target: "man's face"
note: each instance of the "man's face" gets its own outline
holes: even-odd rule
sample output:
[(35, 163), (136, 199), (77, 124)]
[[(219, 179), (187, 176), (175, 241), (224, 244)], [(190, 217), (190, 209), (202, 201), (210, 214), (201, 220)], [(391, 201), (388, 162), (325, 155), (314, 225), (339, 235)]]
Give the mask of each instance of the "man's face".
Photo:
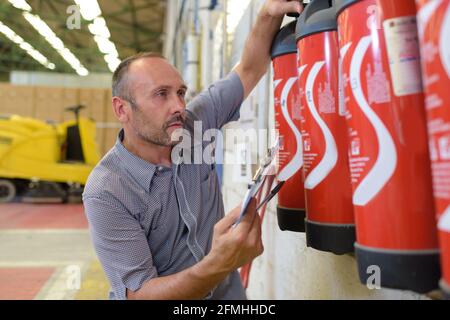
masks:
[(185, 119), (185, 94), (187, 89), (178, 71), (165, 60), (161, 58), (144, 58), (133, 63), (130, 67), (127, 77), (129, 94), (132, 98), (132, 108), (129, 108), (129, 129), (133, 130), (138, 137), (143, 140), (150, 143), (162, 146), (172, 146), (176, 144), (176, 141), (172, 141), (171, 136), (174, 131), (178, 129), (183, 128)]

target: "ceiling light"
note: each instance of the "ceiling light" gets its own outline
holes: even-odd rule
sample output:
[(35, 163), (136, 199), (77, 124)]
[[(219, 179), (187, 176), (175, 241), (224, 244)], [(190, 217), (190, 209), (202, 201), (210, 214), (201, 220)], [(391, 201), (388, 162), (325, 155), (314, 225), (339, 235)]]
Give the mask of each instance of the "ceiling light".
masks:
[(83, 76), (87, 76), (89, 73), (87, 69), (83, 67), (79, 68), (77, 68), (76, 71), (78, 75)]
[(8, 0), (12, 5), (18, 9), (25, 11), (29, 11), (28, 12), (32, 10), (31, 6), (24, 0)]
[(90, 21), (94, 20), (97, 17), (101, 15), (101, 13), (102, 13), (97, 1), (95, 0), (74, 0), (76, 4), (80, 7), (80, 12), (84, 19)]
[(45, 67), (52, 70), (55, 69), (55, 65), (48, 60), (45, 56), (35, 49), (30, 44), (26, 42), (11, 29), (0, 21), (0, 33), (4, 34), (10, 40), (15, 43), (35, 60), (37, 61)]
[(115, 45), (109, 39), (100, 37), (99, 36), (95, 36), (94, 39), (96, 42), (100, 51), (105, 54), (116, 53), (117, 53), (117, 51)]
[[(117, 49), (114, 43), (110, 40), (111, 34), (108, 28), (105, 20), (102, 16), (102, 13), (97, 1), (98, 0), (74, 0), (77, 5), (79, 6), (81, 14), (85, 20), (92, 21), (88, 26), (90, 33), (94, 36), (94, 40), (97, 44), (98, 48), (101, 53), (105, 54), (105, 59), (111, 72), (115, 70), (120, 61), (118, 58), (119, 54), (118, 55)], [(110, 57), (116, 57), (114, 59)]]
[(109, 38), (111, 35), (107, 26), (106, 23), (105, 19), (101, 17), (98, 17), (94, 19), (94, 21), (88, 27), (91, 33), (91, 34), (106, 38)]
[(65, 47), (63, 41), (59, 38), (56, 35), (51, 29), (39, 16), (32, 14), (28, 12), (23, 12), (23, 16), (40, 35), (45, 38), (48, 43), (54, 48), (73, 69), (80, 75), (86, 75), (86, 69), (81, 63), (78, 59), (69, 49)]
[[(66, 48), (62, 40), (56, 36), (56, 35), (48, 25), (37, 15), (30, 13), (32, 10), (31, 6), (28, 4), (26, 0), (8, 0), (13, 6), (23, 11), (22, 13), (24, 17), (31, 25), (66, 61), (78, 74), (87, 76), (88, 72), (77, 58), (70, 50)], [(33, 51), (27, 51), (33, 58), (42, 60), (42, 57)], [(48, 63), (47, 67), (51, 69), (55, 69), (55, 65), (52, 63)], [(87, 1), (81, 1), (84, 2), (95, 2), (94, 1)], [(92, 10), (91, 6), (89, 10)]]

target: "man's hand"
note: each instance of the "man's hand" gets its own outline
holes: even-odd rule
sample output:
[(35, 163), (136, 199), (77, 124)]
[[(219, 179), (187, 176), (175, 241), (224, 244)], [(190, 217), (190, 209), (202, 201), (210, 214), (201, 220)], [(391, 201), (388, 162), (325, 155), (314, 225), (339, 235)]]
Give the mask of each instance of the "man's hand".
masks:
[(212, 270), (222, 274), (227, 274), (233, 271), (252, 260), (263, 252), (263, 246), (261, 236), (261, 223), (260, 218), (256, 210), (256, 200), (252, 199), (245, 215), (241, 222), (235, 228), (233, 225), (240, 215), (241, 206), (234, 209), (215, 225), (211, 251), (205, 258), (209, 263)]
[(259, 216), (256, 211), (256, 202), (254, 198), (250, 204), (245, 216), (239, 224), (234, 228), (233, 225), (240, 215), (241, 208), (237, 207), (215, 225), (212, 243), (212, 247), (208, 255), (198, 263), (191, 267), (180, 272), (166, 276), (160, 276), (146, 281), (139, 290), (134, 291), (127, 289), (127, 299), (202, 299), (215, 287), (228, 276), (228, 274), (260, 255), (263, 251), (263, 245), (261, 239), (261, 224)]
[(296, 13), (300, 14), (303, 10), (303, 6), (300, 1), (296, 0), (267, 0), (264, 4), (261, 13), (275, 18), (282, 17), (289, 13)]

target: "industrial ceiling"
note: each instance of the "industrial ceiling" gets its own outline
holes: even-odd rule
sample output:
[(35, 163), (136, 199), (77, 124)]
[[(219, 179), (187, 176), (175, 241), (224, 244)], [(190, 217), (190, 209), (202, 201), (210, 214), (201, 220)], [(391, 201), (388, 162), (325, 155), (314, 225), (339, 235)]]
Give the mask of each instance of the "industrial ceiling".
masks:
[[(166, 0), (98, 0), (98, 5), (101, 10), (101, 15), (105, 21), (110, 33), (110, 41), (115, 44), (116, 51), (121, 59), (141, 51), (151, 51), (162, 52), (164, 21), (166, 9)], [(75, 73), (74, 69), (48, 41), (45, 37), (40, 34), (24, 16), (25, 11), (12, 5), (10, 0), (0, 0), (0, 23), (13, 31), (33, 48), (47, 58), (52, 66), (51, 70), (34, 59), (21, 47), (0, 33), (0, 72), (7, 72), (13, 70), (51, 71), (69, 73)], [(109, 72), (114, 68), (105, 61), (105, 53), (101, 52), (88, 26), (92, 22), (81, 17), (81, 28), (69, 29), (67, 22), (73, 12), (67, 9), (75, 4), (74, 0), (22, 0), (18, 3), (25, 3), (29, 12), (43, 20), (70, 51), (79, 61), (81, 66), (91, 72)]]

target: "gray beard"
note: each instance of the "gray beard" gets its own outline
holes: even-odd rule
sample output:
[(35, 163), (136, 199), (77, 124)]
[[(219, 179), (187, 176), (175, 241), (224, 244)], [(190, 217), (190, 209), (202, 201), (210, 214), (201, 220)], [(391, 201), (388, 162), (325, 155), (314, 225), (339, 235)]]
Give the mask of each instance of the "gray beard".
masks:
[(166, 134), (166, 137), (163, 137), (163, 135), (153, 135), (151, 136), (138, 131), (138, 130), (135, 129), (135, 132), (138, 137), (142, 140), (148, 143), (160, 146), (165, 146), (163, 147), (171, 146), (171, 142), (169, 137)]
[(172, 141), (168, 134), (164, 132), (158, 135), (150, 135), (140, 132), (136, 129), (134, 129), (136, 135), (142, 140), (148, 143), (159, 146), (168, 147), (172, 147), (179, 143), (181, 142), (179, 141)]
[[(141, 132), (133, 126), (133, 129), (135, 133), (141, 140), (154, 145), (166, 147), (172, 147), (179, 143), (181, 141), (172, 141), (171, 137), (162, 129), (161, 130), (158, 134), (155, 134), (151, 135), (150, 133), (148, 134)], [(134, 112), (138, 113), (142, 113), (138, 105), (134, 104), (135, 111)], [(140, 123), (144, 126), (146, 125), (142, 123)]]

